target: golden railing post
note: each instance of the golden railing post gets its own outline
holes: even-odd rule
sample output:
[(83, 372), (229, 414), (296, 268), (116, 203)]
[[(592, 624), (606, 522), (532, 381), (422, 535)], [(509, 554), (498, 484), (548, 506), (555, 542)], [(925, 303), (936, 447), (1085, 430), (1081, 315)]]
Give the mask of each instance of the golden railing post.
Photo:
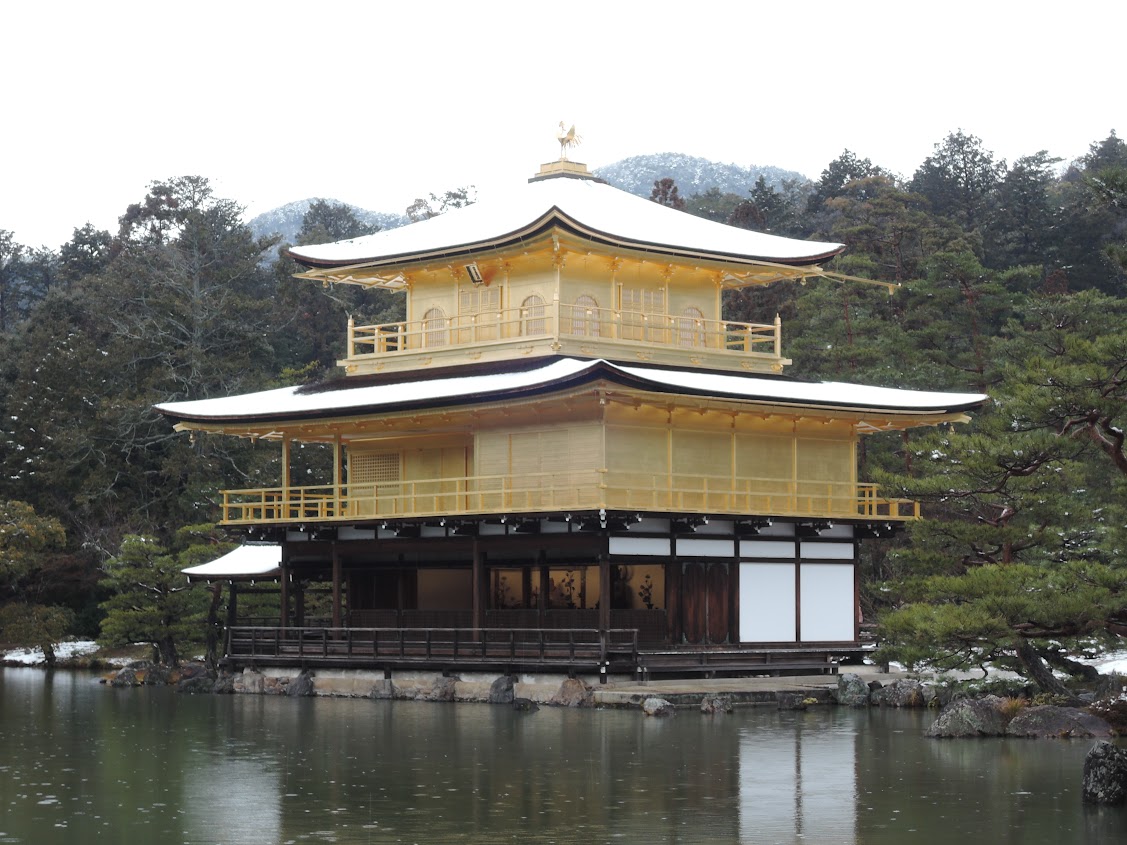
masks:
[(781, 317), (777, 312), (774, 324), (775, 329), (774, 336), (774, 353), (776, 357), (781, 357)]
[(347, 324), (347, 345), (346, 358), (351, 359), (355, 356), (355, 322), (354, 317), (350, 314)]

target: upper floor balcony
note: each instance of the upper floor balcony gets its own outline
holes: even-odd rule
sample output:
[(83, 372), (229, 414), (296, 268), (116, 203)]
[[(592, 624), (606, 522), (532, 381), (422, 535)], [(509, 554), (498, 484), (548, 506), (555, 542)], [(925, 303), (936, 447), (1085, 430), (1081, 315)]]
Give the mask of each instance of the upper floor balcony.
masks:
[(655, 513), (896, 521), (919, 519), (919, 502), (880, 496), (876, 485), (821, 481), (800, 481), (776, 479), (592, 470), (441, 478), (376, 484), (349, 484), (222, 491), (222, 523), (228, 525), (286, 525), (396, 519), (432, 519), (448, 517), (609, 510)]
[(762, 373), (778, 372), (790, 362), (781, 355), (781, 321), (777, 318), (772, 325), (708, 319), (697, 313), (667, 315), (552, 302), (530, 303), (526, 300), (523, 306), (449, 317), (434, 309), (420, 319), (379, 325), (357, 325), (349, 319), (347, 357), (338, 363), (353, 374), (556, 354)]

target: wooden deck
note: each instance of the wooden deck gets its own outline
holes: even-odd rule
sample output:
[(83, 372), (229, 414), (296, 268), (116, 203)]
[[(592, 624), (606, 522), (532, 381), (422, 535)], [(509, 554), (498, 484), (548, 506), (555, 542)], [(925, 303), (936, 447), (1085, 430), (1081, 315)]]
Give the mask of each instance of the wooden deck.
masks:
[(656, 646), (652, 643), (639, 644), (639, 629), (617, 628), (604, 631), (586, 628), (360, 628), (239, 626), (228, 629), (225, 664), (232, 667), (259, 666), (328, 667), (390, 671), (409, 669), (446, 671), (550, 672), (599, 675), (604, 681), (608, 675), (631, 675), (643, 684), (656, 676), (717, 678), (729, 676), (802, 674), (836, 674), (839, 660), (857, 650), (857, 644), (809, 647), (774, 647)]
[(734, 674), (740, 675), (763, 674), (777, 677), (785, 673), (824, 674), (837, 674), (840, 658), (853, 649), (829, 650), (802, 648), (709, 648), (685, 649), (639, 650), (637, 672), (639, 680), (643, 683), (658, 675), (675, 676), (698, 676), (713, 678)]
[(229, 665), (260, 665), (329, 666), (376, 669), (454, 669), (515, 672), (548, 671), (575, 673), (634, 673), (638, 658), (638, 631), (634, 629), (610, 629), (604, 633), (590, 629), (398, 628), (318, 628), (234, 627), (229, 630), (225, 662)]

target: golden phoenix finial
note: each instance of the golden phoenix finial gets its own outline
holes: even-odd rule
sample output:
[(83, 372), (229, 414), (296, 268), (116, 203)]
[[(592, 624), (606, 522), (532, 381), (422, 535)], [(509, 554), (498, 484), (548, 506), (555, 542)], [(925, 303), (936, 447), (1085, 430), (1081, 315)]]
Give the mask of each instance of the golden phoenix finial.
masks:
[(557, 137), (561, 147), (560, 161), (567, 161), (567, 148), (578, 146), (582, 140), (573, 124), (570, 129), (565, 129), (565, 123), (560, 120)]

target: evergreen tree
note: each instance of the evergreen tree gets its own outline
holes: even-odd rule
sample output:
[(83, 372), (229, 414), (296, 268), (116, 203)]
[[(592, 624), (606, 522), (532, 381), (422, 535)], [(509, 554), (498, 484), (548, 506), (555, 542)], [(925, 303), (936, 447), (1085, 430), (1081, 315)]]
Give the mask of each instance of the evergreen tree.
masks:
[(412, 204), (406, 208), (405, 213), (411, 222), (415, 223), (441, 215), (452, 209), (466, 207), (476, 202), (476, 189), (475, 185), (471, 185), (447, 190), (441, 196), (431, 192), (428, 198), (416, 198)]
[(172, 432), (151, 406), (159, 402), (256, 389), (274, 375), (267, 322), (270, 278), (258, 264), (267, 241), (256, 241), (242, 223), (237, 205), (213, 197), (205, 180), (189, 177), (154, 185), (145, 200), (126, 211), (112, 259), (101, 273), (86, 276), (71, 290), (55, 292), (13, 344), (0, 426), (10, 447), (3, 456), (6, 484), (47, 512), (64, 520), (76, 544), (109, 555), (125, 533), (169, 531), (179, 524), (194, 523), (210, 513), (216, 490), (222, 486), (245, 486), (255, 457), (245, 442), (206, 437), (196, 446)]
[(1127, 627), (1127, 571), (1121, 563), (1127, 470), (1122, 441), (1127, 313), (1122, 302), (1085, 294), (1037, 299), (1006, 325), (1002, 343), (992, 351), (999, 379), (989, 407), (978, 414), (970, 430), (945, 431), (914, 440), (910, 473), (880, 478), (884, 484), (927, 503), (929, 518), (909, 526), (911, 543), (896, 554), (899, 578), (891, 588), (902, 604), (881, 619), (886, 656), (953, 669), (989, 663), (1009, 666), (1036, 681), (1045, 691), (1068, 695), (1045, 664), (1081, 675), (1089, 671), (1067, 655), (1116, 646)]
[(828, 236), (845, 243), (849, 248), (848, 256), (863, 256), (871, 262), (875, 279), (902, 282), (921, 275), (925, 261), (936, 252), (966, 247), (959, 233), (951, 226), (935, 219), (928, 213), (926, 201), (920, 195), (903, 191), (890, 177), (877, 175), (854, 180), (845, 185), (838, 196), (826, 201), (822, 221)]
[(986, 257), (991, 267), (999, 268), (1027, 264), (1047, 267), (1054, 262), (1054, 230), (1058, 222), (1059, 209), (1053, 195), (1056, 181), (1053, 169), (1061, 160), (1050, 156), (1045, 150), (1032, 155), (1019, 158), (998, 185), (996, 191), (996, 209), (986, 227)]
[(104, 566), (105, 580), (110, 596), (103, 605), (106, 614), (101, 627), (101, 641), (110, 647), (146, 643), (152, 645), (157, 661), (164, 666), (175, 667), (179, 665), (184, 646), (201, 639), (207, 601), (204, 590), (191, 588), (181, 570), (216, 556), (216, 548), (204, 546), (191, 546), (172, 552), (152, 537), (130, 536), (123, 541), (119, 553), (109, 559)]
[(972, 231), (984, 224), (990, 212), (994, 189), (1006, 171), (1005, 162), (996, 162), (993, 156), (976, 136), (966, 134), (960, 129), (935, 145), (934, 153), (925, 160), (913, 176), (911, 190), (927, 198), (936, 214), (950, 218), (968, 231)]
[(69, 608), (42, 603), (42, 574), (51, 568), (51, 553), (63, 545), (65, 540), (64, 530), (57, 520), (37, 514), (33, 508), (24, 502), (0, 500), (0, 636), (5, 642), (41, 647), (47, 666), (53, 666), (56, 660), (54, 645), (69, 632), (75, 616)]
[(297, 244), (302, 245), (327, 243), (366, 236), (379, 231), (379, 227), (359, 220), (352, 208), (344, 204), (319, 199), (312, 202), (303, 217), (301, 228), (297, 236)]
[(14, 241), (14, 232), (0, 229), (0, 335), (10, 330), (13, 319), (12, 314), (14, 307), (14, 303), (18, 295), (18, 268), (23, 247)]
[[(365, 290), (353, 285), (325, 286), (292, 277), (303, 269), (287, 254), (284, 244), (274, 270), (277, 281), (278, 298), (275, 307), (273, 344), (276, 364), (282, 369), (297, 370), (307, 367), (316, 375), (331, 371), (337, 359), (344, 358), (347, 320), (351, 315), (360, 325), (396, 322), (405, 318), (405, 299), (403, 295), (384, 290)], [(297, 239), (299, 245), (322, 244), (373, 234), (379, 229), (359, 220), (348, 206), (317, 200), (306, 212)]]
[(1088, 153), (1068, 169), (1056, 187), (1054, 199), (1060, 211), (1053, 235), (1057, 272), (1063, 278), (1056, 286), (1064, 290), (1082, 290), (1093, 288), (1118, 297), (1124, 296), (1127, 291), (1127, 272), (1120, 262), (1118, 250), (1127, 238), (1127, 208), (1123, 201), (1123, 169), (1127, 168), (1127, 145), (1113, 133), (1104, 141), (1092, 144)]
[(736, 208), (744, 201), (737, 193), (723, 192), (717, 187), (713, 187), (701, 193), (693, 195), (686, 200), (684, 210), (695, 216), (721, 223), (728, 222)]
[(72, 284), (87, 276), (102, 272), (113, 257), (113, 239), (108, 231), (95, 229), (92, 224), (86, 223), (83, 227), (74, 229), (73, 238), (61, 247), (59, 255), (59, 276), (64, 284)]
[(685, 210), (685, 200), (680, 194), (679, 189), (672, 178), (666, 177), (655, 181), (651, 193), (650, 199), (658, 204), (679, 210)]
[(818, 215), (826, 205), (827, 201), (843, 195), (846, 187), (851, 182), (876, 176), (887, 176), (867, 158), (861, 158), (846, 148), (842, 154), (824, 169), (818, 182), (813, 185), (806, 204), (806, 214), (812, 217)]

